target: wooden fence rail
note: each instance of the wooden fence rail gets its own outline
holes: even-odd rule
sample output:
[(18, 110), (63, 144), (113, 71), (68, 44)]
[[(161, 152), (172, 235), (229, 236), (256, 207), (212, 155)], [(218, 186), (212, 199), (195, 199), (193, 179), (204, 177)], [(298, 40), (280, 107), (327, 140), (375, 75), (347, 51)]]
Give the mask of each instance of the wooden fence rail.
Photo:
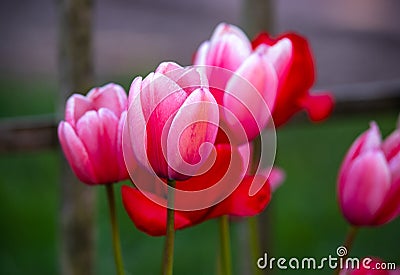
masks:
[[(54, 148), (58, 147), (57, 128), (58, 121), (55, 114), (21, 117), (0, 119), (0, 154), (15, 152), (23, 152)], [(400, 80), (382, 82), (362, 83), (336, 86), (326, 89), (333, 91), (336, 95), (336, 104), (334, 114), (341, 114), (376, 111), (392, 109), (395, 110), (400, 110)]]

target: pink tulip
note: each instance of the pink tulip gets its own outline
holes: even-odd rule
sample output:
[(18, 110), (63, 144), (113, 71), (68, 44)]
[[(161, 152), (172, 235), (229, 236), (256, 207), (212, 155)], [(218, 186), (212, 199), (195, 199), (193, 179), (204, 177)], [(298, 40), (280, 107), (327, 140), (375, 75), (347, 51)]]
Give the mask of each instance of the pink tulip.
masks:
[(395, 130), (382, 144), (380, 132), (376, 123), (371, 123), (370, 129), (361, 135), (353, 144), (347, 154), (340, 169), (338, 181), (338, 194), (340, 206), (343, 213), (348, 222), (356, 226), (377, 226), (388, 222), (399, 216), (400, 212), (400, 129)]
[(218, 107), (214, 98), (207, 88), (207, 78), (197, 69), (183, 68), (173, 62), (166, 62), (159, 65), (155, 72), (149, 74), (146, 78), (136, 77), (132, 83), (129, 94), (130, 106), (127, 117), (127, 124), (129, 136), (127, 142), (132, 142), (133, 155), (139, 165), (163, 178), (178, 180), (184, 180), (195, 174), (210, 154), (215, 140), (218, 129), (218, 122), (219, 118)]
[[(284, 73), (290, 62), (292, 45), (289, 39), (284, 39), (272, 46), (262, 45), (253, 51), (251, 43), (244, 33), (238, 27), (222, 23), (215, 30), (210, 40), (202, 43), (194, 57), (194, 65), (216, 66), (207, 69), (210, 86), (210, 90), (215, 97), (219, 105), (225, 107), (220, 117), (229, 127), (240, 144), (250, 141), (258, 135), (268, 122), (274, 107), (278, 84), (278, 76)], [(243, 128), (246, 135), (240, 138), (237, 128)]]
[(127, 102), (127, 97), (125, 92), (121, 86), (114, 84), (109, 84), (102, 87), (93, 89), (85, 96), (78, 94), (72, 95), (67, 101), (65, 113), (65, 121), (61, 121), (58, 127), (58, 136), (65, 155), (76, 176), (83, 182), (91, 185), (96, 184), (108, 184), (129, 178), (124, 162), (122, 150), (122, 132), (126, 116)]

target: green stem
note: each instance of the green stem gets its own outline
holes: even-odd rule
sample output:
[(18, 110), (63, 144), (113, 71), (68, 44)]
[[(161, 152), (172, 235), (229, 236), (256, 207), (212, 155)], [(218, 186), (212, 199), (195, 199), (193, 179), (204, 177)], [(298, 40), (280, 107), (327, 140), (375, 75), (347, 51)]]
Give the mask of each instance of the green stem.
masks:
[(168, 188), (167, 207), (168, 205), (167, 213), (167, 217), (166, 234), (164, 251), (163, 270), (163, 275), (172, 275), (173, 273), (174, 244), (175, 233), (174, 224), (174, 208), (173, 210), (174, 202), (174, 194), (175, 180), (168, 180), (168, 185), (173, 188)]
[[(345, 246), (347, 250), (347, 252), (343, 257), (343, 262), (345, 262), (350, 252), (352, 247), (359, 228), (354, 226), (351, 226), (348, 231), (344, 244), (344, 248)], [(338, 266), (335, 271), (334, 274), (339, 275), (340, 273), (340, 266)]]
[(229, 223), (229, 219), (228, 215), (225, 215), (220, 218), (219, 230), (220, 228), (220, 241), (221, 257), (220, 255), (221, 262), (221, 266), (222, 274), (225, 275), (230, 275), (232, 274), (231, 263), (231, 257), (230, 240)]
[(116, 266), (116, 270), (118, 275), (123, 275), (124, 273), (122, 257), (121, 253), (121, 249), (117, 219), (116, 215), (115, 202), (113, 184), (107, 184), (106, 187), (108, 203), (110, 215), (110, 218), (112, 234), (113, 247), (115, 264)]
[(251, 260), (252, 258), (251, 265), (253, 270), (253, 274), (261, 274), (261, 269), (258, 268), (256, 263), (261, 254), (260, 253), (261, 249), (260, 246), (259, 221), (258, 216), (256, 216), (248, 218), (248, 223), (250, 235)]
[(344, 245), (347, 249), (347, 253), (346, 256), (348, 255), (352, 247), (359, 228), (357, 227), (351, 226), (349, 229)]
[[(261, 254), (260, 242), (259, 221), (258, 215), (253, 217), (248, 218), (248, 225), (250, 237), (251, 262), (253, 268), (253, 274), (261, 274), (261, 270), (257, 268), (257, 261)], [(252, 144), (253, 148), (253, 152), (251, 161), (250, 174), (254, 175), (257, 171), (259, 164), (261, 156), (261, 135), (254, 139)]]

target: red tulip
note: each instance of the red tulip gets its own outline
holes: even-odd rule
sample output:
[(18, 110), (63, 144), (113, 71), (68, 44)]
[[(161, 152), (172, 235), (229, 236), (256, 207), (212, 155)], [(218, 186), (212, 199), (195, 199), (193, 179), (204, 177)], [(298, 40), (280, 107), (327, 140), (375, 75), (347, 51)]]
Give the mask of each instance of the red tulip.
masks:
[(77, 177), (83, 182), (89, 184), (106, 184), (115, 182), (129, 178), (125, 165), (122, 152), (122, 131), (126, 116), (127, 102), (127, 97), (123, 88), (115, 84), (109, 84), (102, 87), (93, 89), (88, 93), (86, 97), (79, 94), (74, 94), (68, 99), (65, 112), (65, 121), (61, 121), (58, 127), (58, 135), (62, 148), (69, 163)]
[(294, 33), (290, 33), (281, 35), (276, 39), (271, 38), (267, 33), (260, 33), (252, 42), (253, 49), (256, 50), (261, 46), (273, 46), (279, 44), (282, 40), (289, 39), (292, 45), (291, 59), (288, 66), (278, 71), (278, 76), (279, 82), (275, 105), (273, 112), (273, 117), (276, 127), (280, 126), (288, 121), (294, 114), (303, 109), (307, 111), (312, 121), (321, 121), (329, 116), (333, 108), (333, 98), (331, 94), (327, 93), (319, 93), (312, 96), (309, 92), (314, 82), (315, 72), (313, 58), (310, 48), (306, 39)]
[[(210, 88), (219, 105), (224, 107), (221, 118), (227, 125), (239, 144), (250, 141), (256, 137), (265, 126), (271, 117), (271, 113), (274, 108), (278, 82), (277, 73), (286, 68), (290, 60), (291, 46), (290, 40), (284, 39), (272, 47), (261, 47), (253, 51), (249, 40), (239, 28), (232, 25), (220, 23), (213, 33), (211, 39), (202, 43), (195, 54), (194, 65), (206, 66)], [(247, 135), (239, 137), (238, 129), (243, 129)]]
[(382, 144), (380, 133), (378, 127), (375, 123), (371, 123), (370, 129), (361, 135), (353, 144), (349, 150), (343, 162), (339, 173), (338, 184), (338, 194), (340, 206), (343, 213), (348, 222), (356, 226), (377, 226), (388, 222), (399, 216), (400, 212), (400, 129), (395, 130)]
[[(181, 229), (198, 224), (206, 220), (225, 215), (241, 216), (242, 217), (255, 215), (261, 212), (266, 206), (270, 199), (270, 186), (267, 182), (267, 177), (262, 175), (254, 176), (247, 176), (243, 177), (245, 166), (242, 164), (241, 155), (235, 148), (225, 144), (216, 146), (217, 155), (216, 160), (211, 169), (203, 175), (192, 177), (185, 181), (176, 181), (176, 189), (181, 190), (194, 192), (212, 187), (223, 179), (229, 169), (233, 171), (229, 178), (224, 180), (230, 182), (232, 178), (243, 178), (239, 185), (228, 197), (214, 205), (200, 210), (190, 211), (185, 211), (175, 210), (175, 229)], [(154, 189), (143, 192), (143, 190), (139, 190), (134, 187), (122, 186), (122, 192), (123, 204), (129, 216), (138, 229), (150, 235), (155, 236), (165, 235), (166, 231), (166, 222), (167, 208), (153, 201), (166, 200), (167, 196), (167, 192), (165, 188), (160, 188), (154, 185)], [(257, 194), (253, 196), (249, 196), (249, 189), (254, 180), (263, 182), (263, 186)], [(212, 192), (207, 196), (198, 196), (197, 200), (203, 200), (218, 201), (218, 192)], [(182, 201), (187, 202), (188, 198), (184, 196), (176, 196), (176, 203), (178, 204)], [(239, 161), (233, 169), (230, 162), (234, 159)], [(222, 188), (227, 185), (223, 183)]]
[(214, 98), (207, 88), (207, 79), (197, 69), (183, 68), (172, 62), (161, 63), (154, 73), (150, 73), (145, 79), (137, 76), (132, 83), (129, 94), (130, 107), (127, 116), (127, 124), (129, 136), (126, 142), (131, 143), (133, 156), (141, 167), (163, 178), (177, 180), (184, 180), (196, 173), (211, 153), (218, 129), (219, 112), (218, 107)]

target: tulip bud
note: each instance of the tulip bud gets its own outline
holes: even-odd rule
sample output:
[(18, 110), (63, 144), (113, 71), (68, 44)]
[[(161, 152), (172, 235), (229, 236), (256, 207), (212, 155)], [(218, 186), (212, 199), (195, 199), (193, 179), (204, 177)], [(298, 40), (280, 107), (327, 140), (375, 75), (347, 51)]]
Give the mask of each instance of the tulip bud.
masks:
[(125, 92), (121, 86), (114, 84), (109, 84), (102, 87), (93, 89), (88, 93), (86, 97), (79, 94), (72, 95), (67, 101), (65, 113), (65, 121), (61, 121), (58, 127), (58, 135), (62, 148), (71, 167), (78, 178), (83, 182), (90, 184), (106, 184), (115, 182), (129, 178), (124, 162), (122, 150), (122, 132), (126, 116), (127, 102), (127, 97)]
[(374, 226), (383, 224), (390, 221), (399, 215), (400, 203), (400, 181), (399, 172), (400, 168), (399, 161), (400, 136), (397, 130), (382, 143), (380, 133), (378, 127), (375, 123), (371, 123), (370, 129), (360, 136), (353, 144), (349, 150), (344, 160), (339, 173), (338, 184), (338, 191), (339, 203), (344, 216), (352, 225), (359, 226)]

